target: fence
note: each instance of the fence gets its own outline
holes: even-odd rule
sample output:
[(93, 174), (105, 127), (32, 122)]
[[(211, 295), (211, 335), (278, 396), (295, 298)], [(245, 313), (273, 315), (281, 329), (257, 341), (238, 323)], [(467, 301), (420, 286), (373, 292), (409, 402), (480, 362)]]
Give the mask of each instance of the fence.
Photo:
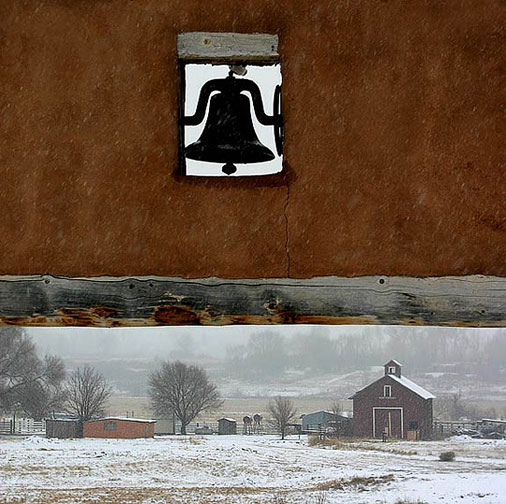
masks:
[[(195, 434), (196, 429), (204, 427), (209, 427), (213, 433), (218, 433), (218, 422), (192, 422), (186, 426), (186, 430), (187, 434)], [(276, 428), (268, 421), (264, 421), (261, 425), (259, 431), (255, 434), (277, 434)], [(242, 420), (237, 421), (237, 434), (244, 434), (244, 426)], [(180, 421), (176, 421), (175, 425), (176, 427), (176, 433), (180, 433), (181, 425)], [(252, 426), (249, 433), (251, 434), (253, 433)]]
[[(28, 435), (39, 434), (44, 435), (46, 432), (46, 421), (38, 421), (28, 418), (0, 418), (0, 435)], [(191, 422), (186, 429), (187, 434), (194, 434), (199, 428), (208, 427), (214, 433), (218, 432), (218, 422)], [(276, 429), (268, 421), (262, 422), (262, 426), (257, 434), (277, 434)], [(243, 425), (242, 421), (237, 421), (237, 434), (243, 434)], [(181, 422), (175, 421), (176, 433), (180, 433), (181, 429)]]
[(0, 420), (0, 435), (22, 435), (41, 434), (45, 434), (45, 421), (38, 421), (28, 418), (4, 418)]
[(435, 421), (433, 428), (434, 433), (439, 434), (445, 434), (456, 433), (460, 431), (471, 430), (476, 430), (477, 426), (477, 421)]

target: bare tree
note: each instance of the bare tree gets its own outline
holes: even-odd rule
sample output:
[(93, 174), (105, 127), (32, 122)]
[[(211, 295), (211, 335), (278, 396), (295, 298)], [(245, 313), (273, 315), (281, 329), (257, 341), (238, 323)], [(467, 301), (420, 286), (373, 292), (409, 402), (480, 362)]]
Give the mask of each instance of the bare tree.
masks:
[(334, 400), (331, 404), (329, 410), (332, 414), (333, 418), (332, 420), (334, 431), (336, 437), (339, 437), (340, 433), (340, 417), (342, 409), (340, 404), (338, 400)]
[(486, 411), (482, 411), (474, 405), (466, 402), (462, 396), (462, 392), (459, 389), (458, 393), (443, 395), (439, 396), (434, 402), (434, 412), (437, 419), (444, 420), (462, 420), (466, 419), (471, 420), (477, 420), (483, 417)]
[(272, 423), (280, 434), (282, 439), (284, 439), (287, 428), (296, 415), (297, 411), (292, 400), (285, 397), (278, 396), (271, 401), (268, 406), (272, 419)]
[(105, 405), (112, 393), (112, 389), (103, 375), (90, 366), (85, 366), (82, 368), (78, 368), (70, 375), (66, 390), (66, 411), (71, 414), (75, 415), (79, 420), (81, 425), (84, 422), (102, 414)]
[(1, 328), (0, 333), (0, 410), (9, 411), (22, 411), (26, 414), (36, 419), (40, 419), (47, 415), (50, 410), (61, 405), (63, 397), (62, 392), (62, 384), (65, 377), (65, 368), (62, 360), (54, 356), (47, 356), (41, 360), (37, 355), (36, 348), (29, 336), (21, 328)]
[(64, 382), (66, 374), (64, 363), (61, 358), (53, 356), (46, 356), (42, 361), (41, 369), (43, 377), (39, 380), (29, 383), (20, 390), (20, 408), (30, 417), (39, 420), (48, 416), (50, 412), (63, 406), (65, 401), (65, 395)]
[(194, 365), (188, 365), (179, 361), (173, 362), (166, 361), (162, 363), (158, 369), (151, 373), (149, 380), (150, 394), (153, 409), (156, 414), (165, 416), (174, 414), (181, 422), (181, 434), (186, 434), (186, 426), (201, 412), (217, 408), (222, 405), (216, 386), (212, 383), (204, 369)]

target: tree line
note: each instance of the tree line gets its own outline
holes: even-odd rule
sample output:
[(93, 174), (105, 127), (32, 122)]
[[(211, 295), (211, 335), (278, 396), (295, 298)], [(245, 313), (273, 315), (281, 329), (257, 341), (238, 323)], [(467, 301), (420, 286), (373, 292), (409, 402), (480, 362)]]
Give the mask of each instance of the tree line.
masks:
[[(103, 375), (89, 366), (80, 367), (67, 374), (63, 360), (51, 354), (40, 358), (31, 339), (20, 327), (0, 328), (0, 413), (22, 413), (31, 418), (39, 420), (49, 417), (55, 411), (67, 413), (78, 420), (82, 428), (83, 422), (102, 416), (113, 389)], [(181, 433), (185, 434), (187, 425), (203, 411), (218, 408), (222, 403), (216, 386), (211, 382), (203, 367), (177, 362), (163, 362), (150, 374), (149, 391), (154, 413), (163, 417), (175, 416), (182, 423)]]
[(54, 355), (38, 356), (36, 348), (30, 337), (21, 328), (9, 327), (0, 329), (0, 413), (21, 413), (36, 420), (47, 418), (55, 411), (62, 411), (85, 421), (101, 413), (112, 392), (112, 388), (102, 375), (89, 366), (78, 368), (67, 374), (62, 358)]
[(410, 372), (428, 372), (438, 370), (447, 366), (453, 366), (453, 372), (475, 373), (484, 380), (496, 380), (502, 376), (505, 370), (506, 354), (506, 335), (502, 333), (479, 333), (475, 330), (469, 329), (458, 331), (441, 328), (437, 330), (423, 327), (410, 329), (409, 333), (403, 328), (389, 328), (388, 334), (381, 328), (368, 327), (363, 333), (332, 336), (327, 328), (315, 328), (306, 334), (289, 337), (284, 337), (268, 331), (251, 335), (247, 343), (228, 347), (225, 363), (228, 374), (250, 379), (259, 379), (279, 376), (289, 369), (295, 369), (313, 372), (319, 374), (337, 372), (341, 374), (381, 364), (394, 357), (402, 362), (409, 363)]

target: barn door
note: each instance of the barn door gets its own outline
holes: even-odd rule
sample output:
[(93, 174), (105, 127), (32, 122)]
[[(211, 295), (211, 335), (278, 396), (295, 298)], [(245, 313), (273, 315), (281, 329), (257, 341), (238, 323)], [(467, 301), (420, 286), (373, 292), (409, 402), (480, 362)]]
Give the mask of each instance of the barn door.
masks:
[(374, 435), (375, 438), (382, 438), (383, 433), (385, 432), (389, 438), (402, 438), (402, 417), (400, 409), (375, 409), (374, 412), (375, 417), (374, 428), (375, 428)]

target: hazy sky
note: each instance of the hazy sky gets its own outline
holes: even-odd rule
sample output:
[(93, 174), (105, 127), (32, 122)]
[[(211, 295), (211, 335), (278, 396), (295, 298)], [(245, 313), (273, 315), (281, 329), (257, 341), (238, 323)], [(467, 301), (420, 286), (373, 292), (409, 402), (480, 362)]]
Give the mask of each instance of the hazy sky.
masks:
[(99, 356), (108, 355), (148, 357), (165, 357), (168, 352), (187, 342), (198, 354), (216, 357), (223, 357), (226, 351), (226, 347), (246, 343), (250, 335), (262, 332), (268, 332), (289, 337), (310, 334), (324, 334), (334, 338), (341, 335), (366, 334), (372, 338), (393, 334), (399, 335), (426, 332), (436, 332), (442, 335), (472, 334), (479, 338), (501, 333), (506, 339), (506, 329), (445, 328), (437, 327), (365, 326), (321, 326), (295, 325), (293, 326), (272, 326), (172, 327), (126, 328), (76, 328), (72, 327), (58, 328), (27, 328), (28, 332), (34, 339), (42, 353), (53, 353), (65, 356), (84, 354), (88, 356)]

